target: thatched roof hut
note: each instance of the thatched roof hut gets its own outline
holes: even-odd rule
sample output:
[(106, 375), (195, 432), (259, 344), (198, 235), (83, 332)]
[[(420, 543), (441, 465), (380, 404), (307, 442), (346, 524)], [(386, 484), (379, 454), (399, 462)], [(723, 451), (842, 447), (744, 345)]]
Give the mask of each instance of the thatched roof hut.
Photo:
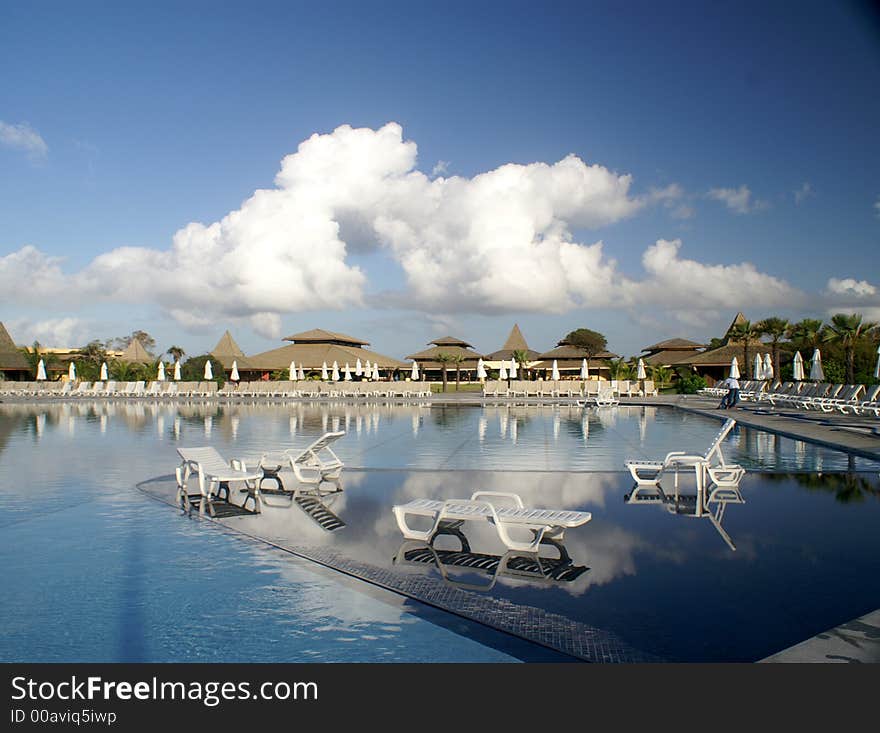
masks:
[(19, 350), (6, 329), (4, 325), (0, 321), (0, 372), (3, 372), (6, 378), (18, 380), (31, 378), (31, 368), (29, 362)]
[(672, 338), (643, 348), (642, 352), (646, 352), (642, 358), (646, 364), (658, 366), (670, 366), (691, 358), (705, 350), (705, 345), (682, 338)]
[(487, 354), (484, 359), (488, 362), (495, 362), (508, 361), (513, 358), (514, 351), (525, 351), (528, 355), (528, 361), (532, 362), (539, 359), (539, 352), (529, 348), (527, 343), (518, 325), (515, 323), (506, 341), (500, 350)]
[(457, 365), (453, 363), (444, 363), (437, 360), (438, 355), (445, 354), (463, 357), (463, 361), (458, 365), (459, 370), (471, 370), (476, 369), (478, 360), (484, 356), (474, 351), (472, 345), (460, 339), (450, 336), (446, 336), (428, 343), (434, 347), (409, 355), (405, 359), (417, 361), (420, 369), (429, 370), (441, 370), (445, 365), (446, 371), (454, 371)]
[(249, 368), (267, 371), (276, 371), (288, 369), (291, 361), (305, 370), (320, 370), (325, 362), (329, 368), (335, 360), (341, 370), (347, 362), (353, 370), (358, 359), (364, 364), (369, 361), (383, 370), (405, 369), (409, 366), (404, 362), (364, 348), (369, 342), (350, 336), (321, 329), (315, 329), (286, 337), (284, 341), (292, 341), (290, 345), (285, 346), (248, 357)]
[(220, 339), (215, 347), (209, 352), (209, 356), (215, 361), (221, 365), (224, 370), (231, 371), (234, 361), (239, 371), (253, 371), (257, 368), (252, 366), (249, 359), (240, 348), (233, 338), (228, 329)]
[(147, 352), (141, 342), (133, 337), (129, 344), (119, 357), (120, 361), (128, 363), (151, 364), (157, 360)]
[(552, 362), (556, 360), (559, 371), (580, 371), (583, 359), (588, 358), (589, 366), (591, 373), (609, 369), (607, 360), (618, 357), (614, 353), (606, 351), (601, 352), (588, 357), (586, 351), (579, 347), (569, 344), (563, 340), (558, 343), (557, 347), (539, 355), (540, 361), (532, 366), (533, 369), (552, 369)]

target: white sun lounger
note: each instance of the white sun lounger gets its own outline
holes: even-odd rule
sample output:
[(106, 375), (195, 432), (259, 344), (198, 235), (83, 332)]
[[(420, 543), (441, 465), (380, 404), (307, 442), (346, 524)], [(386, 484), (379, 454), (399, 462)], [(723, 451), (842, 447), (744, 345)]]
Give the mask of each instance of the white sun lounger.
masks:
[(327, 432), (302, 450), (291, 449), (285, 450), (280, 458), (269, 453), (264, 453), (260, 460), (260, 466), (274, 465), (280, 470), (281, 464), (288, 462), (299, 484), (313, 487), (318, 491), (323, 483), (333, 483), (337, 491), (341, 490), (341, 473), (345, 465), (332, 449), (331, 445), (346, 434), (343, 430), (336, 432)]
[[(456, 522), (472, 520), (487, 521), (493, 524), (501, 540), (509, 549), (536, 553), (543, 539), (562, 540), (565, 529), (582, 525), (591, 520), (591, 513), (578, 511), (525, 508), (519, 495), (504, 492), (478, 491), (471, 496), (470, 500), (456, 499), (443, 501), (426, 499), (413, 500), (406, 504), (396, 506), (392, 509), (400, 529), (406, 539), (429, 542), (443, 522)], [(429, 529), (423, 531), (414, 529), (407, 524), (406, 519), (408, 515), (427, 517), (433, 522)], [(515, 540), (508, 531), (513, 527), (531, 530), (534, 537), (529, 541)], [(495, 498), (506, 498), (514, 501), (515, 507), (496, 506)]]
[[(226, 501), (229, 501), (229, 482), (242, 482), (248, 494), (243, 505), (246, 505), (248, 499), (253, 499), (256, 513), (262, 511), (262, 501), (259, 489), (259, 482), (264, 472), (259, 468), (248, 470), (244, 462), (238, 460), (226, 461), (214, 447), (199, 447), (197, 448), (179, 448), (177, 451), (183, 462), (176, 469), (179, 502), (187, 511), (191, 508), (193, 500), (198, 499), (200, 514), (207, 510), (211, 516), (215, 516), (213, 501), (215, 497), (220, 499), (220, 491), (226, 491)], [(198, 474), (199, 494), (189, 494), (187, 490), (187, 481), (192, 473)]]
[(746, 470), (735, 464), (726, 464), (721, 448), (721, 443), (737, 422), (732, 419), (727, 419), (704, 455), (693, 455), (680, 451), (674, 451), (667, 454), (663, 461), (645, 461), (631, 460), (624, 463), (638, 485), (657, 485), (664, 473), (671, 471), (675, 473), (676, 485), (678, 480), (678, 472), (682, 469), (693, 469), (700, 487), (704, 480), (704, 474), (708, 474), (711, 481), (715, 486), (737, 486)]

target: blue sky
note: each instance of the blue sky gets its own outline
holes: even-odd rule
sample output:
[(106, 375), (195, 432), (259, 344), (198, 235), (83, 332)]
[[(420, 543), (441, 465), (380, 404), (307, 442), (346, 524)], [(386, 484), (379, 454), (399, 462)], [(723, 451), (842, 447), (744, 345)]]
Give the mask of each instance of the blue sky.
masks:
[[(222, 9), (213, 3), (140, 7), (52, 4), (6, 8), (0, 31), (0, 316), (18, 342), (70, 345), (146, 329), (163, 348), (177, 342), (193, 355), (209, 349), (228, 326), (248, 354), (278, 346), (277, 336), (319, 326), (362, 336), (381, 352), (401, 357), (450, 332), (486, 352), (499, 348), (515, 320), (535, 349), (548, 349), (570, 329), (586, 326), (606, 333), (611, 349), (627, 356), (662, 338), (719, 336), (738, 309), (755, 319), (776, 313), (795, 318), (855, 310), (880, 318), (880, 143), (880, 24), (867, 5), (820, 3), (655, 4), (651, 3), (407, 3), (257, 3)], [(217, 265), (193, 263), (171, 252), (175, 235), (194, 221), (209, 227), (238, 211), (242, 219), (194, 235)], [(363, 177), (349, 164), (364, 155), (405, 161)], [(310, 172), (287, 185), (275, 179), (287, 155), (291, 170)], [(296, 155), (299, 145), (317, 133), (333, 150), (325, 160), (321, 139)], [(274, 192), (270, 203), (242, 205), (260, 189)], [(581, 166), (553, 166), (573, 154)], [(348, 136), (341, 125), (371, 133)], [(321, 199), (306, 206), (316, 187)], [(653, 270), (642, 258), (653, 251)]]

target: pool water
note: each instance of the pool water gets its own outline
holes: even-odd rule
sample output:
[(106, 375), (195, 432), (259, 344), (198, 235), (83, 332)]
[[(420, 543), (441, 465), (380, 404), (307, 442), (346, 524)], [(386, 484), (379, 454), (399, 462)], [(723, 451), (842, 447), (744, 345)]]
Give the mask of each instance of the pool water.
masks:
[[(705, 451), (719, 422), (670, 409), (629, 407), (608, 411), (542, 407), (497, 408), (340, 405), (189, 406), (83, 403), (0, 406), (0, 553), (7, 589), (0, 602), (7, 624), (0, 642), (0, 659), (36, 661), (500, 661), (560, 659), (552, 652), (337, 573), (248, 538), (242, 532), (280, 544), (336, 553), (383, 577), (432, 579), (455, 589), (459, 599), (493, 599), (512, 617), (549, 619), (598, 629), (653, 658), (686, 661), (754, 661), (880, 606), (880, 487), (872, 462), (754, 430), (737, 429), (724, 443), (725, 456), (753, 468), (742, 483), (744, 503), (729, 505), (719, 524), (662, 506), (629, 503), (633, 485), (621, 468), (626, 457), (657, 458), (674, 449)], [(425, 554), (407, 552), (390, 507), (414, 498), (467, 496), (476, 489), (515, 491), (527, 504), (590, 510), (592, 522), (567, 532), (563, 548), (573, 572), (551, 579), (424, 562)], [(149, 497), (173, 498), (173, 483), (163, 479), (177, 464), (177, 446), (214, 445), (227, 456), (305, 445), (326, 429), (348, 429), (336, 450), (346, 463), (345, 491), (329, 504), (346, 528), (328, 534), (295, 506), (274, 506), (258, 516), (235, 517), (216, 523), (199, 521)], [(464, 548), (486, 560), (503, 552), (489, 527), (463, 527), (460, 536), (440, 537), (434, 549), (453, 553)]]

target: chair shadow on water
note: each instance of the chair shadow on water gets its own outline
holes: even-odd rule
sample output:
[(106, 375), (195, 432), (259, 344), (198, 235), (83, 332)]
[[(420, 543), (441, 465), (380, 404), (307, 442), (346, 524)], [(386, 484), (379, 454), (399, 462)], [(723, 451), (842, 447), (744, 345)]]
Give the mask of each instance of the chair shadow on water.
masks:
[[(550, 549), (556, 553), (556, 557), (534, 552), (510, 550), (500, 555), (473, 551), (469, 539), (465, 534), (459, 521), (441, 525), (428, 542), (417, 540), (404, 540), (391, 562), (397, 566), (434, 566), (439, 572), (441, 577), (447, 584), (467, 590), (488, 591), (495, 586), (499, 578), (504, 577), (547, 584), (573, 582), (589, 570), (588, 566), (575, 564), (563, 543), (549, 538), (542, 540), (541, 547)], [(488, 576), (488, 581), (479, 583), (456, 579), (451, 569)], [(453, 538), (458, 541), (459, 549), (440, 549), (434, 545), (439, 538)]]

